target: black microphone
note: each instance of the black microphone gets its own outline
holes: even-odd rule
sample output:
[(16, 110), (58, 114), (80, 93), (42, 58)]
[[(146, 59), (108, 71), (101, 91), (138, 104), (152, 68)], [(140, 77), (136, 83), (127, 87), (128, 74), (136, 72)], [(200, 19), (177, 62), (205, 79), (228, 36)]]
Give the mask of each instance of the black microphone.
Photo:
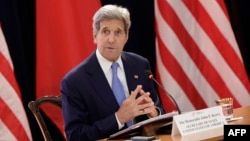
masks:
[(181, 111), (177, 103), (170, 93), (167, 92), (164, 88), (153, 76), (152, 72), (149, 70), (145, 70), (145, 74), (148, 78), (153, 80), (167, 95), (170, 99), (175, 105), (179, 114), (181, 114)]

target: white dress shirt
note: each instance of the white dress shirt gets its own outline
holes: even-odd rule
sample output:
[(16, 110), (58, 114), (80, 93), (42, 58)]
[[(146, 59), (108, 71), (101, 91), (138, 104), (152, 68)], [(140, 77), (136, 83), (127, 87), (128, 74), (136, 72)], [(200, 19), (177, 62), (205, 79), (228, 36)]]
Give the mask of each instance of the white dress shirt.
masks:
[[(96, 53), (98, 61), (106, 77), (106, 79), (107, 79), (110, 86), (111, 88), (112, 86), (112, 70), (111, 66), (113, 62), (110, 61), (103, 57), (100, 53), (98, 49), (96, 49)], [(120, 55), (117, 61), (116, 61), (119, 65), (117, 72), (118, 77), (120, 80), (122, 84), (126, 97), (129, 95), (127, 83), (124, 69), (123, 64), (121, 58), (121, 57)], [(116, 114), (115, 114), (117, 122), (118, 122), (119, 128), (120, 130), (124, 125), (124, 124), (122, 125), (118, 119)]]

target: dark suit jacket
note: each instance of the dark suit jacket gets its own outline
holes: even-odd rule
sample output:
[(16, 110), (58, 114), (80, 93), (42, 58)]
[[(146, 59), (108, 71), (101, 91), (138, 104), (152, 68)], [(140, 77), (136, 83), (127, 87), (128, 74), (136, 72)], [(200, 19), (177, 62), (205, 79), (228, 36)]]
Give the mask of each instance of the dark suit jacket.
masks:
[[(115, 112), (119, 109), (119, 106), (114, 95), (110, 86), (98, 62), (95, 52), (84, 61), (69, 72), (63, 79), (61, 83), (62, 103), (64, 120), (65, 124), (65, 129), (66, 135), (68, 140), (77, 141), (97, 140), (97, 139), (109, 137), (112, 134), (119, 131), (115, 116)], [(142, 85), (145, 92), (149, 91), (151, 97), (155, 103), (155, 104), (164, 114), (164, 111), (161, 105), (152, 80), (148, 79), (145, 75), (145, 70), (150, 70), (150, 65), (147, 59), (133, 53), (123, 52), (121, 57), (123, 62), (129, 92), (135, 89), (138, 84)], [(140, 116), (135, 119), (136, 123), (137, 122), (147, 119), (148, 118), (145, 114), (144, 116)]]

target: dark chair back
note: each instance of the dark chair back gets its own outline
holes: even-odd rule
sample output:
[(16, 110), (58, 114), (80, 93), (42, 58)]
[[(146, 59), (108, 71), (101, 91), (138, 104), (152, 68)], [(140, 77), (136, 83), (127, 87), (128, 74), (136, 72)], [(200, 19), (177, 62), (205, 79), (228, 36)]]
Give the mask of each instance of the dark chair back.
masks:
[[(51, 96), (45, 96), (35, 99), (37, 100), (31, 101), (28, 104), (28, 105), (29, 108), (32, 112), (35, 117), (36, 120), (39, 126), (43, 136), (45, 140), (46, 141), (52, 141), (52, 138), (47, 126), (46, 125), (44, 118), (40, 110), (42, 105), (48, 103), (49, 103), (58, 107), (61, 109), (62, 107), (62, 100), (61, 95), (55, 96), (49, 95)], [(65, 139), (65, 136), (64, 137)]]

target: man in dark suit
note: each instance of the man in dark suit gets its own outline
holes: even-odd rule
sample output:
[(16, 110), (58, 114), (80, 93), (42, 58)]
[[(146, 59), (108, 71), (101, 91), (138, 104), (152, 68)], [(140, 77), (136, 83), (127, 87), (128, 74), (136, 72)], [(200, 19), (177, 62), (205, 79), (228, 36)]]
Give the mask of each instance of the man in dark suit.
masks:
[[(163, 109), (152, 81), (144, 74), (145, 70), (151, 70), (150, 65), (147, 59), (134, 53), (123, 51), (124, 46), (128, 39), (128, 34), (131, 23), (128, 9), (114, 5), (107, 5), (100, 8), (93, 17), (93, 35), (97, 48), (92, 54), (81, 63), (69, 72), (63, 79), (61, 83), (62, 102), (64, 122), (65, 122), (65, 132), (68, 140), (77, 141), (82, 141), (95, 140), (108, 137), (112, 134), (127, 127), (128, 125), (136, 123), (146, 119), (158, 116), (165, 113)], [(121, 104), (118, 103), (113, 91), (112, 81), (112, 71), (111, 67), (114, 61), (118, 64), (118, 77), (121, 82), (123, 90), (118, 92), (120, 96), (124, 90), (125, 94)]]

